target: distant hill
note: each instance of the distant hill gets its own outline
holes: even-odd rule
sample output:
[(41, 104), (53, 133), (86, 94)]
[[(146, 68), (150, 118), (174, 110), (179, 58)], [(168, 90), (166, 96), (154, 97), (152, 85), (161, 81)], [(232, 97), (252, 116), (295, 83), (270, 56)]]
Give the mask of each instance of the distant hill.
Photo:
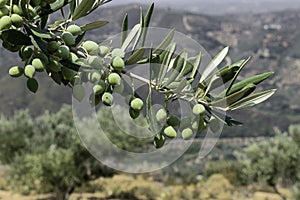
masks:
[[(182, 10), (198, 13), (213, 15), (233, 14), (252, 13), (270, 12), (287, 10), (292, 9), (300, 9), (300, 4), (299, 0), (250, 0), (252, 1), (246, 0), (183, 0), (171, 0), (173, 1), (165, 0), (126, 0), (126, 4), (130, 3), (149, 4), (153, 2), (159, 7), (169, 8), (173, 9)], [(110, 5), (116, 5), (125, 4), (123, 0), (113, 0)]]
[[(213, 55), (223, 47), (228, 45), (231, 46), (230, 56), (235, 60), (249, 56), (253, 56), (252, 61), (241, 76), (251, 75), (268, 71), (275, 71), (276, 75), (271, 80), (265, 84), (266, 89), (275, 87), (279, 89), (275, 96), (265, 103), (253, 109), (240, 112), (235, 116), (240, 120), (245, 122), (245, 126), (237, 129), (231, 128), (227, 128), (223, 135), (227, 137), (240, 136), (254, 136), (271, 135), (274, 125), (284, 129), (290, 124), (295, 123), (300, 123), (300, 89), (300, 29), (300, 10), (296, 11), (266, 13), (260, 14), (246, 14), (219, 16), (212, 16), (196, 14), (186, 11), (179, 11), (164, 9), (156, 9), (153, 17), (152, 26), (168, 28), (173, 28), (190, 36), (201, 44)], [(10, 66), (18, 63), (13, 55), (1, 49), (0, 54), (0, 109), (1, 113), (8, 115), (12, 114), (15, 109), (25, 108), (29, 108), (33, 114), (39, 114), (47, 109), (53, 111), (57, 110), (63, 103), (70, 103), (71, 97), (70, 89), (66, 89), (63, 87), (58, 87), (43, 76), (39, 77), (41, 84), (40, 89), (37, 95), (33, 95), (26, 91), (24, 81), (20, 80), (14, 81), (6, 75), (7, 71)], [(120, 6), (108, 7), (101, 9), (92, 16), (84, 19), (81, 23), (98, 19), (109, 20), (111, 23), (99, 30), (93, 31), (88, 37), (100, 42), (109, 36), (119, 32), (121, 22), (125, 13), (129, 13), (131, 25), (138, 21), (139, 6), (134, 4), (126, 7)]]

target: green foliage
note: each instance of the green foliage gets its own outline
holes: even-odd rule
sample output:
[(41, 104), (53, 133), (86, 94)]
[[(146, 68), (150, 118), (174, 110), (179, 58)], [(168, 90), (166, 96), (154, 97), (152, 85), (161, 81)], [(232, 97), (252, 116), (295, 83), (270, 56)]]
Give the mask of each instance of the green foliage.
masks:
[[(266, 183), (271, 186), (275, 187), (279, 184), (286, 186), (290, 186), (299, 182), (300, 180), (300, 145), (299, 141), (300, 131), (299, 125), (295, 126), (296, 125), (289, 127), (289, 132), (283, 132), (277, 131), (276, 136), (268, 141), (259, 142), (259, 143), (251, 145), (243, 150), (247, 158), (243, 161), (244, 167), (243, 172), (248, 179), (248, 181), (256, 181)], [(297, 188), (297, 185), (294, 186)]]
[(111, 176), (114, 172), (100, 165), (89, 153), (86, 149), (82, 146), (73, 123), (71, 108), (66, 106), (55, 114), (46, 113), (37, 118), (33, 121), (27, 111), (20, 111), (11, 119), (7, 119), (1, 116), (0, 125), (1, 142), (0, 149), (0, 159), (2, 163), (6, 163), (11, 165), (9, 184), (13, 190), (17, 190), (27, 194), (32, 191), (41, 192), (55, 192), (57, 198), (62, 199), (67, 194), (72, 192), (74, 188), (98, 176)]
[(226, 179), (230, 181), (231, 184), (238, 185), (240, 185), (244, 182), (243, 177), (241, 173), (242, 171), (242, 165), (237, 161), (223, 160), (219, 160), (221, 161), (209, 161), (205, 163), (205, 167), (204, 174), (205, 177), (209, 177), (213, 175), (214, 174), (222, 174)]

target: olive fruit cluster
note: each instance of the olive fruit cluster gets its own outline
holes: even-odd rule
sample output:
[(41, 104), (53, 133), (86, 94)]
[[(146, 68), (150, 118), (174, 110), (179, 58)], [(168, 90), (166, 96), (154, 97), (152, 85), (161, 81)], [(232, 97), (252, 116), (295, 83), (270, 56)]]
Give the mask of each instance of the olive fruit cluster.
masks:
[(22, 28), (24, 24), (23, 13), (21, 9), (18, 5), (13, 4), (12, 8), (10, 5), (10, 1), (6, 0), (0, 0), (0, 37), (3, 41), (3, 47), (12, 52), (16, 52), (20, 50), (21, 46), (13, 44), (3, 39), (2, 35), (3, 31), (9, 30), (11, 29), (20, 30), (20, 28)]
[[(104, 45), (98, 45), (97, 43), (88, 40), (83, 42), (79, 47), (82, 52), (87, 55), (86, 58), (80, 58), (76, 60), (76, 63), (89, 69), (78, 73), (81, 80), (86, 80), (93, 84), (93, 94), (91, 94), (89, 99), (91, 104), (94, 106), (98, 105), (101, 101), (105, 106), (111, 106), (113, 103), (113, 97), (112, 93), (115, 92), (122, 94), (124, 90), (124, 84), (122, 80), (122, 70), (124, 69), (125, 65), (124, 59), (125, 55), (124, 51), (118, 48), (113, 50), (109, 47)], [(67, 30), (74, 35), (80, 34), (81, 30), (76, 26), (72, 25)], [(133, 107), (130, 112), (133, 116), (137, 116), (139, 109), (134, 106), (137, 99), (131, 103), (133, 103)], [(73, 94), (77, 94), (78, 98), (77, 99), (81, 100), (83, 92), (82, 93), (83, 88), (77, 89), (81, 86), (77, 86), (76, 89), (80, 92), (76, 92)], [(69, 41), (65, 42), (66, 45)]]
[(156, 113), (156, 121), (164, 127), (161, 133), (160, 132), (160, 137), (156, 137), (154, 141), (155, 147), (159, 148), (164, 145), (165, 136), (172, 139), (177, 137), (177, 132), (179, 131), (181, 132), (181, 136), (184, 140), (188, 140), (195, 136), (195, 134), (199, 133), (207, 128), (207, 123), (211, 123), (211, 121), (215, 122), (215, 121), (212, 116), (209, 121), (209, 117), (205, 115), (206, 111), (205, 107), (201, 104), (197, 104), (193, 106), (193, 110), (194, 118), (189, 117), (185, 117), (181, 119), (181, 120), (176, 117), (171, 115), (163, 108), (159, 109)]

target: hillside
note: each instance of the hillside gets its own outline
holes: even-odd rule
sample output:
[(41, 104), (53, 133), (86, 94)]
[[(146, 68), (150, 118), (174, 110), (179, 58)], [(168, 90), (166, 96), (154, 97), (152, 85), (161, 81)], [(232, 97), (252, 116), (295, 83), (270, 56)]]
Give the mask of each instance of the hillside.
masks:
[[(278, 126), (284, 130), (290, 123), (300, 123), (300, 118), (298, 114), (300, 110), (300, 104), (299, 100), (300, 94), (299, 86), (300, 66), (300, 11), (287, 11), (259, 14), (230, 15), (218, 16), (209, 16), (197, 14), (190, 12), (181, 12), (173, 10), (163, 9), (156, 9), (153, 17), (152, 26), (158, 27), (171, 28), (175, 27), (180, 32), (187, 34), (204, 46), (212, 55), (225, 46), (231, 46), (231, 51), (230, 56), (235, 60), (249, 56), (253, 56), (252, 61), (247, 67), (242, 76), (251, 75), (268, 71), (275, 71), (276, 75), (271, 80), (265, 84), (266, 88), (278, 87), (278, 92), (272, 99), (253, 110), (246, 110), (235, 116), (245, 123), (245, 126), (237, 129), (227, 128), (223, 135), (227, 137), (240, 136), (271, 135), (273, 126)], [(28, 93), (25, 88), (24, 81), (20, 80), (11, 81), (12, 79), (5, 75), (11, 64), (18, 64), (13, 54), (9, 54), (5, 51), (1, 49), (0, 54), (1, 65), (0, 68), (0, 94), (1, 98), (0, 109), (3, 114), (10, 115), (16, 109), (25, 108), (29, 107), (32, 114), (39, 114), (47, 109), (53, 111), (57, 110), (61, 104), (70, 102), (70, 90), (63, 87), (57, 87), (50, 82), (45, 80), (43, 76), (39, 78), (42, 83), (39, 91), (37, 95), (33, 95)], [(100, 42), (109, 36), (118, 33), (123, 16), (127, 12), (132, 25), (138, 21), (139, 6), (135, 5), (131, 5), (125, 8), (122, 6), (108, 7), (101, 9), (93, 15), (93, 19), (101, 19), (111, 21), (108, 25), (102, 29), (92, 32), (88, 37)], [(81, 23), (94, 20), (86, 18)], [(254, 126), (255, 132), (252, 131)]]

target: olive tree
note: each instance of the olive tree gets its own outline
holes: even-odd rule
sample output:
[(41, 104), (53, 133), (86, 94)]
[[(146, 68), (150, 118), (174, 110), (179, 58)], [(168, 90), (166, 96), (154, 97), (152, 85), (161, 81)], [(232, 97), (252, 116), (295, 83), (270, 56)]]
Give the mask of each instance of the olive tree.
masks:
[[(104, 166), (91, 156), (89, 152), (82, 146), (74, 125), (70, 106), (64, 106), (56, 113), (46, 113), (35, 118), (33, 118), (29, 115), (28, 110), (23, 110), (16, 112), (12, 118), (0, 117), (0, 160), (2, 164), (7, 164), (11, 167), (7, 177), (10, 189), (27, 194), (33, 191), (40, 193), (51, 192), (55, 194), (55, 199), (68, 199), (69, 195), (78, 187), (89, 183), (89, 181), (102, 177), (111, 176), (117, 173), (117, 172)], [(131, 150), (133, 146), (137, 148), (141, 145), (139, 140), (129, 137), (117, 128), (110, 126), (111, 131), (115, 134), (110, 136), (114, 143), (124, 149)], [(103, 120), (106, 123), (113, 123), (111, 113), (106, 109), (101, 109), (98, 113), (98, 118)], [(81, 122), (80, 126), (86, 127), (86, 131), (90, 131), (88, 126), (89, 122), (88, 119)], [(119, 106), (118, 111), (119, 115), (125, 114), (124, 109)], [(138, 123), (145, 123), (145, 119), (139, 118)], [(122, 122), (125, 127), (128, 122), (124, 119)], [(107, 154), (111, 153), (106, 149)], [(131, 130), (135, 131), (132, 127)]]
[[(114, 103), (112, 93), (123, 84), (124, 76), (133, 79), (143, 80), (148, 86), (150, 92), (147, 98), (141, 98), (135, 93), (133, 80), (131, 86), (129, 102), (130, 108), (129, 113), (132, 118), (136, 118), (140, 115), (142, 108), (146, 106), (145, 113), (150, 128), (157, 135), (153, 138), (156, 148), (162, 147), (165, 142), (166, 138), (175, 138), (179, 130), (183, 139), (189, 139), (204, 130), (211, 124), (213, 131), (218, 131), (219, 124), (223, 123), (230, 126), (241, 125), (241, 123), (224, 114), (224, 111), (236, 110), (255, 105), (264, 101), (274, 94), (274, 89), (254, 93), (258, 84), (270, 77), (273, 73), (269, 72), (253, 76), (237, 82), (238, 76), (250, 59), (245, 59), (232, 64), (221, 66), (228, 52), (228, 47), (224, 48), (220, 53), (216, 55), (199, 76), (202, 53), (195, 55), (190, 55), (183, 49), (181, 54), (175, 54), (176, 42), (172, 42), (174, 35), (173, 29), (157, 47), (149, 48), (143, 47), (147, 38), (147, 33), (154, 7), (153, 3), (144, 16), (141, 8), (140, 22), (131, 29), (128, 24), (128, 16), (126, 15), (123, 20), (121, 40), (118, 47), (84, 39), (85, 33), (91, 30), (100, 28), (109, 22), (103, 21), (97, 21), (81, 25), (79, 19), (92, 14), (99, 7), (112, 0), (47, 0), (43, 1), (37, 0), (1, 0), (0, 24), (1, 38), (3, 42), (3, 47), (12, 52), (18, 53), (24, 64), (23, 66), (14, 66), (10, 68), (9, 73), (12, 77), (19, 77), (23, 75), (27, 78), (27, 85), (29, 90), (35, 93), (38, 89), (38, 83), (35, 77), (40, 73), (46, 73), (55, 83), (65, 85), (72, 88), (74, 97), (80, 102), (85, 95), (84, 87), (79, 83), (88, 82), (94, 84), (91, 102), (94, 105), (110, 106)], [(187, 102), (192, 106), (195, 120), (183, 123), (169, 111), (168, 102), (182, 100)], [(150, 69), (151, 75), (149, 80), (128, 72), (127, 67), (131, 65), (139, 65), (144, 63), (159, 64), (160, 68)], [(153, 91), (163, 95), (165, 102), (164, 108), (155, 113), (151, 108)], [(61, 19), (54, 22), (48, 19), (56, 12), (62, 12)], [(212, 92), (216, 88), (226, 83), (224, 90), (218, 93)], [(134, 47), (129, 51), (128, 46)], [(163, 129), (159, 128), (161, 124)]]
[(273, 187), (276, 192), (281, 195), (277, 188), (278, 185), (289, 187), (294, 185), (295, 191), (295, 195), (299, 195), (299, 192), (295, 189), (299, 188), (300, 174), (300, 167), (299, 169), (300, 161), (300, 125), (291, 125), (288, 132), (281, 133), (283, 132), (277, 130), (275, 137), (268, 140), (253, 144), (243, 150), (245, 156), (242, 162), (244, 167), (242, 171), (248, 181), (251, 182), (253, 181), (260, 182), (267, 184)]

